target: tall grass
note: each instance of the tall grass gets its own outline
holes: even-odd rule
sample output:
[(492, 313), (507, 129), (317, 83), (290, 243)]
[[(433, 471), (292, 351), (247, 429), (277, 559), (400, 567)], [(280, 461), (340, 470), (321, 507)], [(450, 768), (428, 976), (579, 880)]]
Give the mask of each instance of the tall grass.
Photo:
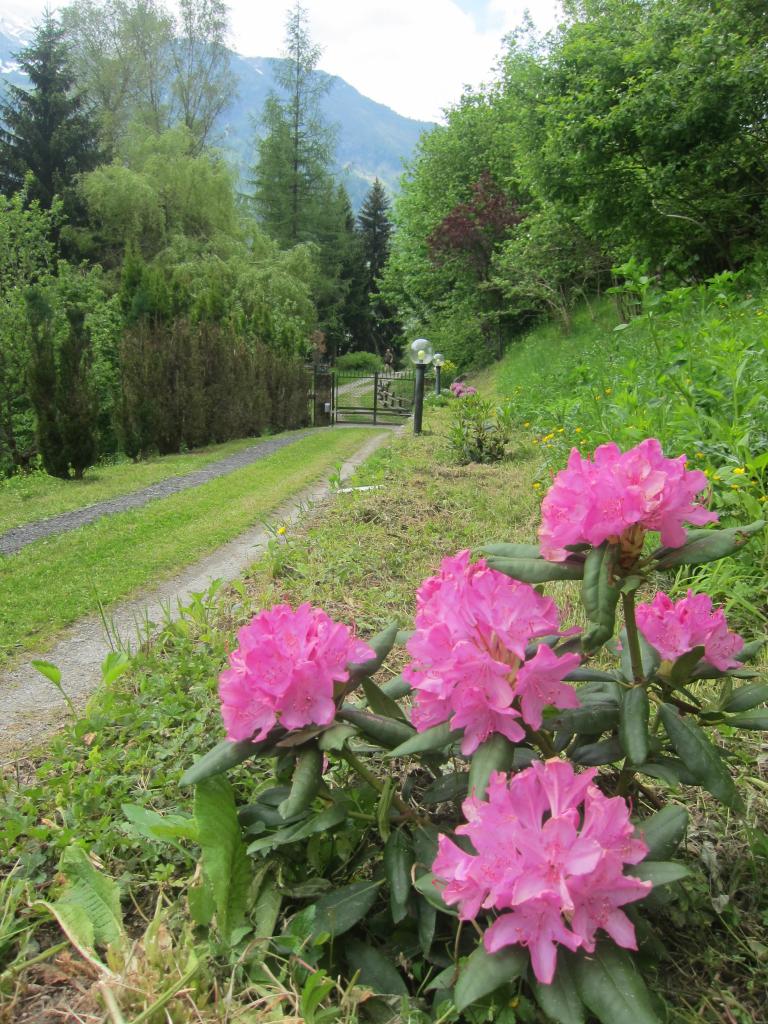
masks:
[[(512, 400), (518, 421), (541, 454), (540, 488), (543, 492), (552, 473), (563, 467), (572, 446), (591, 453), (597, 445), (612, 440), (625, 449), (652, 435), (660, 440), (669, 457), (685, 453), (691, 466), (703, 469), (711, 483), (711, 502), (725, 524), (734, 525), (762, 518), (768, 509), (768, 289), (749, 290), (739, 275), (722, 274), (703, 285), (660, 292), (643, 277), (617, 296), (581, 308), (567, 337), (555, 325), (543, 325), (510, 349), (498, 370), (495, 383), (500, 396)], [(694, 574), (680, 574), (675, 585), (707, 589), (737, 617), (753, 625), (766, 623), (766, 569), (768, 565), (768, 532), (746, 548), (739, 558), (703, 567)], [(626, 323), (620, 320), (618, 309), (630, 305), (635, 313)]]

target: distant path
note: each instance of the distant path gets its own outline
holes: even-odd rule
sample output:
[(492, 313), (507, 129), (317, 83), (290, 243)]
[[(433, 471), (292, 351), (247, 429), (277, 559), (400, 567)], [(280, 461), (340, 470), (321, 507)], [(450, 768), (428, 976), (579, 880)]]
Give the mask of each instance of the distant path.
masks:
[(49, 536), (74, 530), (106, 516), (142, 507), (148, 503), (200, 485), (243, 468), (308, 435), (312, 431), (302, 430), (283, 438), (270, 439), (209, 464), (203, 468), (181, 476), (173, 476), (145, 488), (82, 508), (70, 511), (39, 521), (15, 527), (0, 535), (0, 555), (14, 554), (30, 544)]
[[(44, 657), (61, 669), (63, 687), (79, 710), (84, 707), (88, 697), (101, 683), (100, 665), (110, 648), (103, 621), (97, 616), (88, 616), (67, 629), (53, 647), (29, 655), (30, 660), (0, 673), (0, 768), (6, 759), (13, 761), (27, 756), (34, 744), (62, 726), (68, 719), (67, 706), (59, 694), (30, 664), (32, 658)], [(152, 589), (145, 589), (107, 611), (110, 630), (123, 647), (134, 649), (153, 632), (152, 625), (178, 619), (181, 608), (197, 593), (205, 592), (215, 579), (229, 581), (238, 577), (261, 556), (275, 533), (259, 524)], [(311, 485), (269, 514), (271, 522), (292, 523), (313, 505), (333, 496), (326, 478)], [(339, 478), (344, 480), (379, 447), (393, 437), (393, 431), (385, 427), (372, 429), (371, 436), (338, 470)]]

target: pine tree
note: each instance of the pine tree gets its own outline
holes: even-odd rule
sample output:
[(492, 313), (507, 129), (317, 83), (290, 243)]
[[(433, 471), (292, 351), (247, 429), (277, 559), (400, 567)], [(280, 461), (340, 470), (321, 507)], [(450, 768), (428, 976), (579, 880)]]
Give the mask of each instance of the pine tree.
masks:
[(392, 222), (390, 218), (390, 204), (383, 185), (377, 177), (366, 196), (358, 216), (358, 221), (363, 265), (365, 269), (365, 287), (368, 298), (367, 321), (367, 343), (361, 346), (382, 353), (400, 331), (394, 317), (394, 310), (385, 304), (380, 295), (379, 280), (389, 255)]
[(329, 169), (335, 142), (335, 131), (325, 123), (320, 110), (320, 101), (330, 86), (330, 80), (315, 73), (322, 50), (312, 43), (307, 26), (307, 12), (298, 1), (287, 19), (285, 60), (278, 68), (276, 78), (285, 95), (283, 99), (272, 93), (264, 107), (263, 122), (266, 133), (258, 146), (258, 162), (254, 170), (254, 202), (263, 227), (284, 249), (306, 241), (316, 241), (332, 182)]
[(12, 194), (20, 190), (29, 171), (34, 177), (29, 189), (29, 200), (38, 199), (42, 207), (49, 209), (56, 194), (62, 194), (77, 173), (93, 169), (99, 161), (96, 130), (86, 110), (83, 96), (74, 90), (75, 83), (62, 29), (50, 14), (46, 13), (32, 43), (18, 54), (19, 66), (29, 77), (31, 89), (9, 86), (9, 97), (0, 110), (0, 179), (0, 192)]

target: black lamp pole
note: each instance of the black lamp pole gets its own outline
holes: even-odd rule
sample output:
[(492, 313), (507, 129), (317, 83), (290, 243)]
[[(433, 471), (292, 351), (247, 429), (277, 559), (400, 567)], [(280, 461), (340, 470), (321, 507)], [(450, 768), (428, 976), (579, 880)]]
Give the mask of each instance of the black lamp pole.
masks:
[(422, 430), (423, 409), (425, 382), (426, 364), (417, 362), (415, 367), (416, 371), (414, 402), (414, 435), (421, 434)]

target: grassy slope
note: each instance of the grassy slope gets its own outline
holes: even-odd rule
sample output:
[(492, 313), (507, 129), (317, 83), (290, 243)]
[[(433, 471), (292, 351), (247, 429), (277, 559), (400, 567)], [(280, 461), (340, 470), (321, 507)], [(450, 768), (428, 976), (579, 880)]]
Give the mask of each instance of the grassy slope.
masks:
[[(537, 447), (522, 443), (513, 461), (500, 466), (453, 466), (440, 436), (448, 412), (428, 412), (428, 433), (421, 438), (406, 437), (373, 456), (355, 482), (378, 485), (378, 490), (341, 495), (297, 533), (289, 532), (225, 599), (191, 611), (184, 623), (167, 629), (130, 674), (93, 699), (87, 719), (52, 743), (49, 755), (36, 761), (37, 773), (25, 789), (9, 771), (0, 818), (6, 865), (21, 857), (23, 870), (37, 878), (40, 896), (49, 890), (59, 852), (73, 839), (85, 844), (122, 881), (127, 895), (149, 910), (159, 888), (168, 895), (167, 946), (181, 965), (192, 940), (186, 931), (184, 890), (195, 869), (194, 852), (175, 852), (142, 839), (125, 826), (120, 804), (125, 801), (188, 814), (191, 800), (176, 784), (181, 770), (221, 736), (214, 686), (236, 627), (259, 607), (280, 600), (313, 600), (344, 621), (354, 621), (365, 636), (395, 617), (405, 625), (413, 614), (413, 590), (444, 556), (487, 539), (530, 541), (535, 536)], [(668, 958), (656, 985), (672, 1005), (668, 1024), (749, 1024), (760, 1019), (768, 988), (764, 928), (768, 907), (768, 847), (764, 795), (756, 742), (737, 764), (750, 810), (743, 821), (731, 821), (719, 805), (705, 798), (696, 805), (687, 847), (694, 873), (684, 896), (660, 914)], [(215, 1001), (210, 964), (191, 988), (205, 1021), (230, 1019), (230, 1003)], [(148, 973), (139, 984), (117, 992), (127, 1020), (159, 993)], [(17, 1009), (28, 996), (34, 1009), (36, 972), (21, 973)], [(223, 992), (234, 978), (237, 1005), (242, 1005), (242, 975), (226, 966), (220, 976)], [(168, 1005), (178, 1023), (201, 1020), (183, 1000)], [(570, 605), (568, 584), (551, 587), (560, 604)], [(44, 945), (58, 940), (58, 935), (38, 930), (34, 937)], [(247, 1020), (262, 1024), (275, 1018), (255, 1009)], [(403, 659), (402, 649), (390, 656), (388, 670), (397, 671)], [(179, 976), (179, 968), (166, 968), (163, 987)], [(29, 922), (30, 914), (19, 907), (18, 921)]]
[[(712, 502), (726, 525), (738, 525), (766, 517), (768, 506), (768, 294), (742, 294), (725, 287), (693, 289), (665, 301), (617, 332), (617, 307), (609, 299), (581, 309), (567, 338), (555, 324), (545, 325), (511, 348), (495, 373), (498, 396), (512, 400), (519, 422), (539, 450), (538, 481), (542, 494), (552, 473), (562, 468), (573, 445), (588, 453), (611, 439), (625, 449), (648, 437), (658, 437), (668, 455), (687, 454), (691, 467), (705, 470), (712, 484)], [(768, 571), (768, 534), (766, 530), (739, 558), (702, 567), (692, 582), (724, 604), (734, 620), (758, 629), (768, 623), (765, 582)], [(691, 580), (681, 574), (677, 587), (686, 587)]]
[[(82, 481), (58, 479), (41, 472), (0, 481), (0, 533), (23, 524), (40, 520), (64, 512), (88, 506), (107, 499), (142, 489), (167, 478), (192, 472), (220, 459), (265, 440), (261, 437), (240, 439), (195, 450), (184, 454), (154, 457), (136, 463), (127, 461), (111, 465), (98, 465), (87, 470)], [(280, 438), (285, 434), (273, 435)]]
[(108, 517), (80, 529), (31, 544), (17, 554), (0, 560), (0, 659), (50, 640), (55, 631), (96, 610), (100, 602), (106, 606), (147, 584), (189, 564), (245, 530), (360, 446), (371, 431), (348, 430), (321, 432), (308, 436), (252, 465), (193, 489), (152, 503), (140, 509)]

